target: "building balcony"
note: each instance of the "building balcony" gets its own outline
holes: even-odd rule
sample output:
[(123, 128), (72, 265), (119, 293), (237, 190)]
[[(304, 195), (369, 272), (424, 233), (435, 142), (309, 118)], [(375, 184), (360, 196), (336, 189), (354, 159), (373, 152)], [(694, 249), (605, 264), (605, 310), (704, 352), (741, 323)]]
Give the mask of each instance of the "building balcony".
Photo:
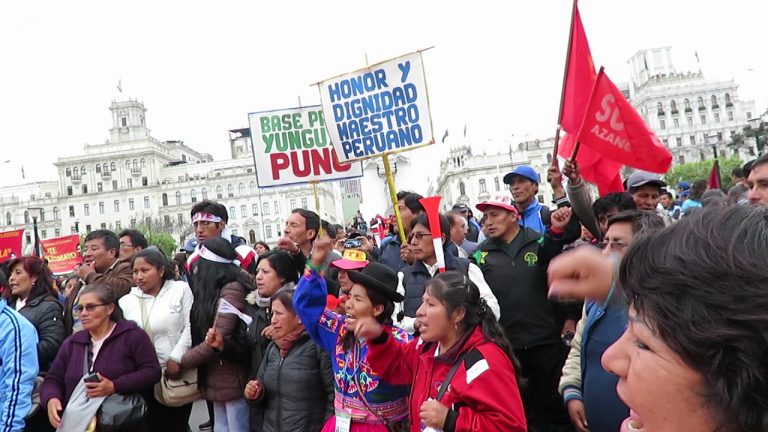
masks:
[(105, 180), (108, 180), (112, 178), (112, 175), (110, 171), (103, 171), (101, 174), (101, 178)]
[(80, 174), (74, 175), (74, 173), (71, 177), (72, 183), (74, 184), (78, 184), (82, 182), (82, 178)]
[(131, 167), (131, 174), (134, 176), (139, 176), (143, 173), (142, 172), (141, 168), (137, 167), (133, 167), (132, 169)]

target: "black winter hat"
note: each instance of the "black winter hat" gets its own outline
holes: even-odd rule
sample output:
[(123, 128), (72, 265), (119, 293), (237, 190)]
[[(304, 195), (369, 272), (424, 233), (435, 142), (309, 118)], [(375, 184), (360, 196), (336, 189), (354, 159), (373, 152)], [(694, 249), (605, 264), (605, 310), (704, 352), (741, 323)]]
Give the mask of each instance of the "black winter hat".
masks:
[(398, 275), (391, 269), (383, 264), (375, 262), (371, 262), (359, 272), (354, 271), (348, 272), (348, 276), (351, 281), (362, 285), (369, 289), (377, 292), (393, 302), (401, 302), (404, 298), (401, 294), (397, 292), (398, 282)]

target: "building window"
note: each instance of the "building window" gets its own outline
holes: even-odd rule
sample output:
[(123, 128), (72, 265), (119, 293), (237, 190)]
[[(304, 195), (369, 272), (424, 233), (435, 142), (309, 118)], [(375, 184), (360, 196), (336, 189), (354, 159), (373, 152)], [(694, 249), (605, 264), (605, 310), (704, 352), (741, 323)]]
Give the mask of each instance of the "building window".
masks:
[[(59, 237), (60, 235), (60, 229), (58, 228), (57, 227), (54, 231), (54, 235), (55, 237)], [(119, 228), (118, 229), (119, 231)]]
[(47, 238), (47, 230), (43, 230), (45, 229), (41, 230), (41, 237), (43, 238)]
[(144, 207), (145, 209), (149, 209), (150, 207), (150, 200), (148, 196), (145, 196), (144, 199)]
[(75, 210), (74, 205), (70, 205), (69, 208), (69, 216), (71, 217), (75, 217)]
[(152, 221), (152, 218), (150, 217), (146, 217), (144, 222), (146, 226), (150, 226)]
[(657, 104), (657, 110), (658, 116), (664, 116), (665, 114), (663, 107), (663, 103), (659, 102)]
[(105, 223), (101, 223), (100, 226), (101, 229), (105, 229), (107, 228), (107, 224)]
[(269, 206), (267, 202), (264, 202), (262, 205), (262, 214), (265, 215), (269, 215)]
[(242, 218), (246, 218), (247, 216), (247, 206), (245, 205), (241, 205), (241, 216)]
[(104, 202), (99, 202), (98, 204), (99, 210), (99, 214), (104, 214), (105, 210)]
[(234, 206), (230, 206), (229, 209), (229, 215), (234, 218), (236, 217), (235, 207)]
[(731, 99), (730, 94), (726, 93), (724, 96), (726, 107), (729, 107), (733, 105)]
[(82, 188), (82, 192), (83, 194), (87, 194), (88, 193), (88, 189), (87, 185), (83, 185)]
[(717, 123), (721, 122), (720, 121), (720, 116), (718, 112), (715, 112), (714, 115), (714, 121)]
[(673, 99), (670, 103), (671, 114), (677, 114), (678, 112), (675, 99), (674, 101)]
[(8, 225), (12, 225), (12, 216), (10, 212), (7, 212), (6, 215), (6, 224)]
[(217, 186), (216, 189), (216, 193), (217, 199), (221, 199), (222, 197), (222, 188), (221, 186)]
[(142, 185), (144, 186), (148, 186), (148, 178), (146, 177), (142, 177)]
[(73, 194), (73, 190), (72, 186), (67, 186), (67, 194), (68, 196), (72, 196)]
[(118, 188), (118, 184), (117, 180), (113, 180), (112, 183), (112, 190), (117, 190)]
[(238, 195), (240, 196), (244, 196), (245, 194), (245, 186), (243, 183), (239, 183), (238, 186)]
[(494, 177), (494, 181), (495, 191), (500, 191), (500, 186), (499, 177)]
[(97, 173), (101, 173), (101, 166), (98, 164), (96, 164), (95, 168), (95, 172)]
[(97, 192), (103, 192), (103, 186), (102, 182), (97, 182)]
[(127, 127), (127, 118), (123, 117), (121, 117), (121, 126), (123, 127)]
[(78, 177), (80, 176), (78, 167), (74, 167), (72, 173), (73, 173), (73, 177)]
[(278, 201), (274, 201), (274, 206), (275, 214), (278, 215), (280, 214), (279, 206), (279, 202)]
[(679, 126), (679, 120), (678, 118), (674, 118), (673, 120), (673, 124), (675, 128), (679, 128), (680, 124)]
[(163, 206), (167, 206), (168, 204), (168, 198), (166, 193), (163, 193), (161, 196), (162, 204)]
[(258, 204), (254, 204), (256, 203), (252, 204), (252, 214), (253, 216), (257, 216), (258, 214)]
[(134, 169), (138, 169), (139, 168), (138, 161), (139, 160), (135, 159), (133, 161), (133, 167)]
[(208, 199), (208, 191), (206, 187), (203, 187), (201, 193), (203, 201), (204, 200)]
[(89, 216), (90, 212), (89, 211), (89, 204), (84, 204), (84, 214), (85, 216)]
[(687, 119), (687, 123), (689, 127), (692, 127), (693, 125), (693, 121), (691, 116), (688, 116)]
[(678, 155), (678, 162), (679, 164), (683, 164), (685, 163), (685, 159), (683, 154), (679, 154), (681, 155)]
[(676, 137), (676, 143), (678, 147), (682, 147), (682, 137)]
[(143, 169), (145, 167), (146, 163), (145, 159), (143, 157), (140, 161), (140, 165)]
[(660, 128), (661, 130), (665, 130), (666, 128), (666, 123), (664, 119), (660, 119)]
[(301, 198), (301, 208), (308, 209), (307, 198)]
[(175, 199), (176, 205), (180, 205), (182, 203), (181, 192), (179, 191), (178, 190), (175, 194)]
[(732, 111), (728, 111), (727, 113), (728, 119), (728, 121), (733, 121), (734, 119), (733, 113)]
[(58, 220), (60, 219), (60, 215), (58, 207), (54, 207), (53, 210), (53, 216), (54, 220)]
[(292, 210), (296, 208), (296, 200), (294, 199), (290, 199), (289, 203), (291, 211)]
[(165, 227), (171, 225), (170, 215), (165, 214), (163, 219)]
[(696, 145), (696, 142), (695, 135), (690, 135), (689, 138), (690, 145)]
[(252, 181), (249, 184), (249, 191), (250, 195), (256, 195), (256, 183)]
[(71, 170), (70, 168), (66, 168), (65, 173), (66, 177), (71, 177)]
[(86, 227), (86, 234), (90, 234), (90, 233), (92, 230), (92, 228), (90, 224), (87, 224)]
[(663, 144), (668, 147), (668, 139), (664, 138), (665, 139), (662, 139)]
[(748, 120), (752, 118), (752, 113), (750, 112), (746, 112), (746, 116), (747, 120)]
[(712, 95), (711, 98), (712, 109), (716, 109), (719, 108), (718, 100), (716, 95)]
[(487, 192), (485, 179), (480, 179), (479, 182), (479, 187), (480, 193), (484, 193)]
[(699, 154), (701, 162), (702, 161), (706, 160), (706, 157), (704, 151), (700, 151)]
[(267, 239), (273, 238), (272, 237), (272, 227), (270, 226), (266, 226), (266, 235)]
[(227, 187), (228, 198), (229, 197), (234, 197), (234, 186), (231, 184), (230, 183)]
[(130, 225), (131, 227), (135, 227), (137, 223), (137, 221), (135, 218), (130, 220)]
[(85, 166), (81, 166), (81, 174), (84, 175), (86, 174), (86, 168)]
[(190, 194), (190, 199), (192, 203), (198, 202), (197, 201), (197, 193), (195, 189), (191, 189)]
[(706, 124), (706, 116), (707, 115), (703, 114), (701, 115), (700, 116), (700, 120), (702, 125)]
[(110, 171), (112, 171), (112, 172), (116, 170), (116, 167), (115, 162), (111, 162), (109, 166), (110, 166)]
[(459, 183), (459, 188), (460, 196), (465, 196), (466, 194), (465, 185), (463, 181)]
[(128, 178), (130, 179), (127, 179), (127, 185), (128, 189), (132, 189), (133, 187), (132, 183), (132, 179)]
[(117, 213), (120, 211), (120, 201), (118, 200), (114, 200), (113, 204), (114, 208), (114, 212)]
[(686, 112), (690, 112), (691, 111), (691, 107), (689, 99), (685, 98), (687, 99), (684, 99), (684, 109)]
[(703, 97), (699, 96), (697, 100), (697, 106), (700, 111), (706, 109), (705, 104), (704, 106), (704, 101)]

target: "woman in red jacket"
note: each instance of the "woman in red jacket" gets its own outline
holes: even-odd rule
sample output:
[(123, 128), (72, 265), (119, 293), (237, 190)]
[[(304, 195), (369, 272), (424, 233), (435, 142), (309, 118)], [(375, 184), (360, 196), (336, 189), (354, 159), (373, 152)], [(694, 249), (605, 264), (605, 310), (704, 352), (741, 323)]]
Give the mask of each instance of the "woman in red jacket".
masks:
[(356, 335), (368, 340), (369, 346), (368, 360), (373, 370), (390, 384), (412, 384), (410, 399), (410, 425), (413, 432), (441, 430), (445, 432), (491, 431), (526, 432), (526, 423), (523, 406), (518, 387), (511, 349), (491, 310), (480, 296), (478, 288), (465, 276), (456, 272), (445, 272), (430, 280), (426, 285), (422, 304), (417, 312), (416, 322), (421, 336), (404, 346), (394, 341), (378, 322), (372, 319), (359, 320)]

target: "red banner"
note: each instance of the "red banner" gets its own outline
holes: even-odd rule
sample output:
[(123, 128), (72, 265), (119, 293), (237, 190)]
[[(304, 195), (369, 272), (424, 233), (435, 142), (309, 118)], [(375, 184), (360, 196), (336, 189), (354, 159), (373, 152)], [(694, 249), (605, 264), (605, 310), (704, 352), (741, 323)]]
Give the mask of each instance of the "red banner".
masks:
[(24, 229), (19, 230), (9, 231), (0, 233), (0, 262), (2, 262), (13, 257), (13, 256), (18, 257), (22, 256), (22, 244)]
[(40, 240), (44, 258), (48, 260), (49, 267), (53, 274), (65, 274), (74, 271), (82, 260), (79, 251), (80, 235), (71, 235), (62, 237)]

